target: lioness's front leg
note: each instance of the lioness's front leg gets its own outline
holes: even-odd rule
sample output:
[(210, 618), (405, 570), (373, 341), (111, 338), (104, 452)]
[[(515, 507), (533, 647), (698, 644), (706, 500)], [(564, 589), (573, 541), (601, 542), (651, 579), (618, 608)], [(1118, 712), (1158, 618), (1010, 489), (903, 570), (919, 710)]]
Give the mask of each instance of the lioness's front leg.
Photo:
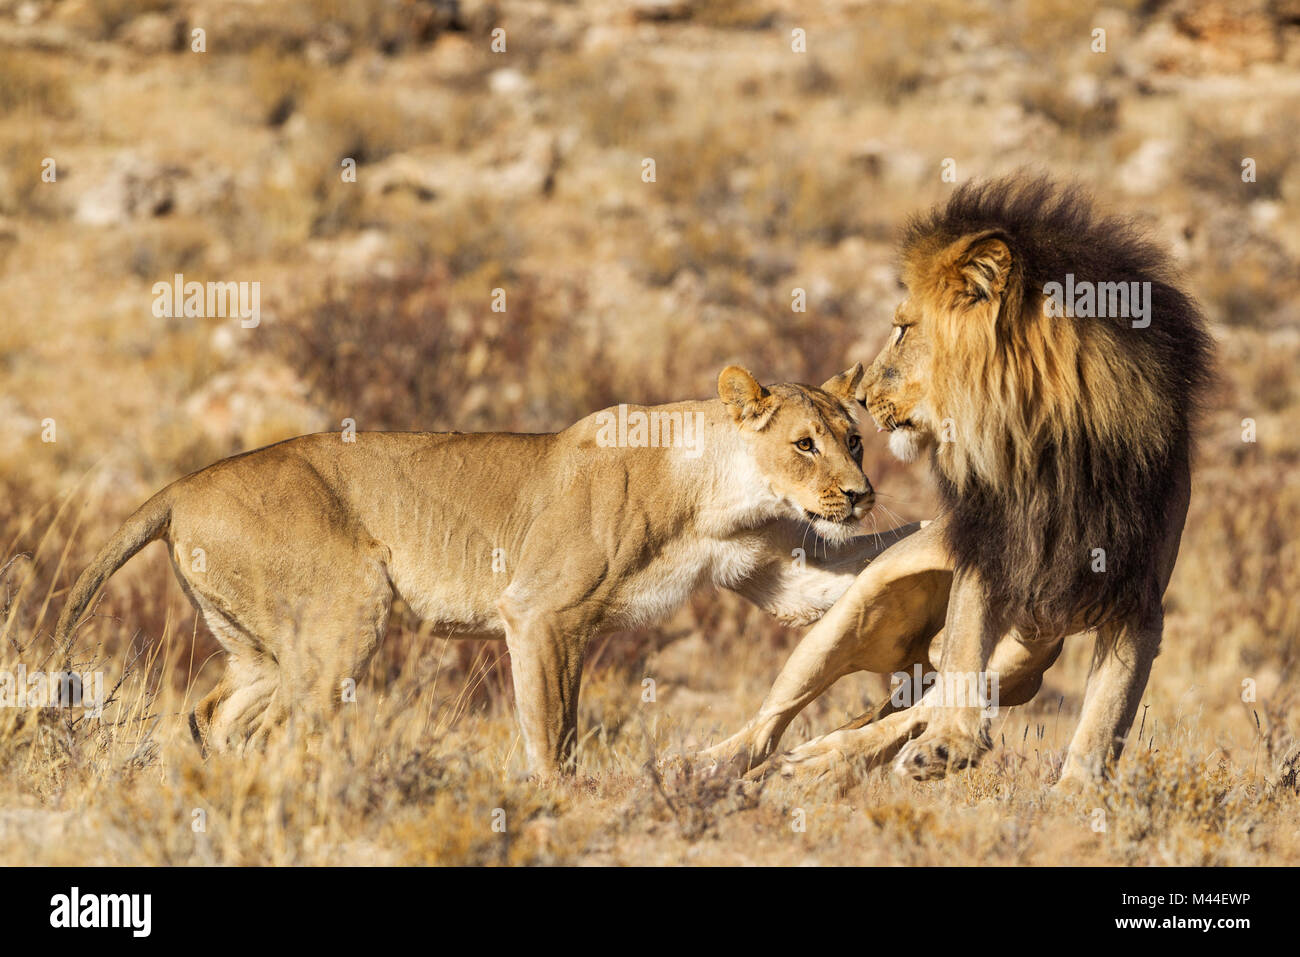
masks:
[(913, 522), (877, 534), (863, 535), (841, 544), (829, 544), (815, 538), (810, 543), (807, 523), (791, 521), (772, 522), (757, 531), (763, 542), (767, 560), (731, 588), (785, 624), (810, 625), (819, 620), (850, 588), (864, 569), (888, 549), (930, 524)]
[[(897, 703), (892, 695), (876, 710), (847, 723), (832, 733), (815, 738), (772, 760), (754, 773), (764, 775), (774, 773), (807, 780), (851, 771), (867, 771), (887, 764), (910, 739), (917, 737), (930, 723), (934, 712), (919, 705), (908, 709), (906, 699)], [(988, 667), (988, 673), (999, 679), (989, 703), (995, 707), (1020, 705), (1030, 701), (1040, 688), (1044, 672), (1054, 663), (1061, 650), (1061, 641), (1024, 641), (1014, 632), (999, 639)], [(928, 673), (929, 663), (921, 662)]]
[(530, 772), (540, 776), (569, 773), (574, 770), (574, 752), (577, 741), (578, 703), (584, 654), (590, 635), (588, 623), (542, 609), (519, 611), (506, 598), (497, 604), (505, 625), (507, 647), (510, 652), (516, 708)]
[(954, 576), (944, 631), (945, 637), (939, 671), (932, 686), (916, 706), (914, 720), (924, 723), (924, 731), (901, 748), (894, 763), (897, 772), (921, 780), (943, 776), (948, 770), (973, 766), (992, 745), (988, 734), (988, 712), (980, 698), (989, 682), (988, 666), (995, 647), (1007, 628), (986, 599), (983, 584), (976, 572), (959, 572)]
[(923, 658), (930, 641), (943, 625), (951, 574), (949, 560), (938, 523), (933, 523), (887, 549), (859, 575), (851, 587), (795, 648), (754, 718), (736, 734), (701, 755), (741, 774), (762, 763), (774, 752), (782, 734), (798, 712), (842, 676), (862, 669), (886, 673), (906, 668)]

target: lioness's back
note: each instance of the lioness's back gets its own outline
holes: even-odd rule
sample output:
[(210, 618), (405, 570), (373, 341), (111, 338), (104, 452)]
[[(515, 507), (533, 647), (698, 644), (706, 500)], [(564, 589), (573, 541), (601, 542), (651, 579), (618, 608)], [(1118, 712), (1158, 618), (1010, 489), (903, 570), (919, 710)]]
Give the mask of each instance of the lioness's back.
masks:
[(380, 506), (396, 492), (413, 492), (427, 497), (431, 485), (459, 494), (503, 493), (523, 485), (554, 443), (554, 434), (427, 432), (358, 432), (345, 438), (342, 433), (332, 432), (301, 436), (224, 459), (180, 480), (191, 494), (206, 489), (235, 489), (251, 481), (264, 493), (292, 497), (305, 479), (317, 483), (334, 493)]
[[(446, 579), (485, 581), (504, 587), (506, 577), (490, 575), (494, 549), (512, 550), (521, 527), (514, 517), (535, 512), (534, 477), (547, 471), (546, 461), (554, 440), (553, 434), (360, 432), (346, 442), (340, 433), (321, 433), (299, 437), (223, 460), (176, 482), (170, 538), (183, 557), (200, 547), (207, 552), (227, 546), (232, 553), (253, 534), (266, 548), (312, 546), (311, 536), (346, 536), (359, 542), (374, 540), (386, 543), (389, 575), (401, 593), (404, 583), (438, 565)], [(476, 595), (476, 605), (495, 596)]]

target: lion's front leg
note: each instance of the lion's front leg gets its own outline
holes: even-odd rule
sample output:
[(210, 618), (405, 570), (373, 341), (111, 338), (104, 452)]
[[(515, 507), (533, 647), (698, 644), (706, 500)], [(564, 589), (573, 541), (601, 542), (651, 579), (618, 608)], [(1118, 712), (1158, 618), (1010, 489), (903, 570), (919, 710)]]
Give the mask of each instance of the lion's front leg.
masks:
[(991, 711), (997, 700), (989, 701), (996, 688), (996, 676), (989, 674), (989, 661), (1000, 638), (1006, 630), (999, 616), (990, 609), (977, 574), (960, 572), (954, 579), (948, 607), (943, 652), (938, 674), (915, 708), (915, 720), (924, 721), (924, 731), (901, 747), (893, 764), (897, 773), (920, 780), (942, 777), (951, 770), (974, 766), (991, 746), (988, 730)]
[[(847, 723), (835, 732), (812, 740), (772, 760), (765, 766), (751, 773), (756, 776), (776, 774), (801, 780), (819, 779), (828, 776), (838, 778), (850, 772), (863, 772), (888, 764), (909, 741), (923, 733), (933, 720), (933, 701), (922, 697), (915, 706), (906, 711), (910, 695), (891, 695), (877, 709)], [(1056, 660), (1061, 648), (1060, 642), (1025, 642), (1014, 632), (999, 639), (988, 667), (989, 675), (998, 677), (997, 683), (986, 689), (975, 689), (976, 695), (982, 692), (992, 708), (1022, 704), (1031, 699), (1041, 684), (1043, 673)], [(958, 750), (950, 751), (947, 741), (937, 746), (953, 757), (952, 765), (966, 766), (978, 759), (983, 749), (964, 754)], [(918, 662), (928, 671), (928, 662)]]
[(775, 751), (782, 735), (796, 715), (840, 677), (861, 670), (887, 673), (908, 668), (917, 661), (924, 661), (929, 642), (943, 625), (951, 576), (949, 560), (938, 525), (933, 523), (888, 548), (857, 577), (847, 592), (799, 643), (781, 671), (756, 715), (736, 734), (700, 755), (722, 769), (742, 774), (765, 762)]

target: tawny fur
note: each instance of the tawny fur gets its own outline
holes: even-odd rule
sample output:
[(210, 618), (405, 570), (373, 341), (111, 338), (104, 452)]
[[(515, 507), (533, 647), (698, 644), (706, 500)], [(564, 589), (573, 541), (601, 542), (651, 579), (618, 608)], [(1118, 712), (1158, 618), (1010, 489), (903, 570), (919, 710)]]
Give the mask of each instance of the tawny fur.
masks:
[[(56, 629), (64, 650), (99, 588), (119, 566), (154, 538), (166, 540), (179, 581), (229, 656), (224, 677), (193, 713), (190, 724), (202, 748), (229, 749), (266, 737), (292, 713), (316, 720), (334, 708), (345, 680), (357, 678), (384, 635), (395, 596), (443, 633), (465, 637), (504, 637), (512, 657), (516, 701), (531, 769), (545, 773), (568, 764), (576, 737), (577, 701), (584, 648), (593, 635), (659, 620), (679, 607), (696, 588), (711, 583), (736, 590), (783, 620), (809, 623), (828, 608), (879, 549), (866, 536), (848, 541), (873, 502), (863, 470), (854, 396), (863, 370), (858, 366), (817, 389), (789, 384), (763, 388), (743, 369), (728, 367), (719, 378), (719, 399), (658, 406), (660, 413), (699, 416), (698, 446), (682, 440), (667, 447), (606, 447), (608, 416), (593, 414), (558, 434), (357, 433), (353, 442), (336, 433), (305, 436), (219, 462), (167, 486), (127, 521), (78, 579)], [(814, 552), (800, 563), (791, 556), (801, 543)]]

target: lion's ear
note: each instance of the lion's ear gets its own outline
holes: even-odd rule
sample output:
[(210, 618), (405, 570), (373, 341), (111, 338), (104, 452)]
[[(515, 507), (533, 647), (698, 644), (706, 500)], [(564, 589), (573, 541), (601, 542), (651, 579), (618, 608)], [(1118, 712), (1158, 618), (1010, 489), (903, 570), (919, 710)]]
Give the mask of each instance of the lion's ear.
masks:
[(755, 428), (761, 428), (774, 406), (770, 393), (744, 368), (735, 365), (726, 367), (720, 374), (718, 381), (718, 394), (738, 424), (749, 419)]
[(997, 235), (984, 234), (964, 241), (968, 244), (954, 264), (960, 284), (973, 302), (980, 302), (999, 297), (1006, 288), (1012, 264), (1011, 252), (1005, 241)]
[(828, 380), (821, 386), (822, 390), (848, 403), (858, 401), (858, 389), (864, 374), (863, 365), (859, 362), (852, 367)]

